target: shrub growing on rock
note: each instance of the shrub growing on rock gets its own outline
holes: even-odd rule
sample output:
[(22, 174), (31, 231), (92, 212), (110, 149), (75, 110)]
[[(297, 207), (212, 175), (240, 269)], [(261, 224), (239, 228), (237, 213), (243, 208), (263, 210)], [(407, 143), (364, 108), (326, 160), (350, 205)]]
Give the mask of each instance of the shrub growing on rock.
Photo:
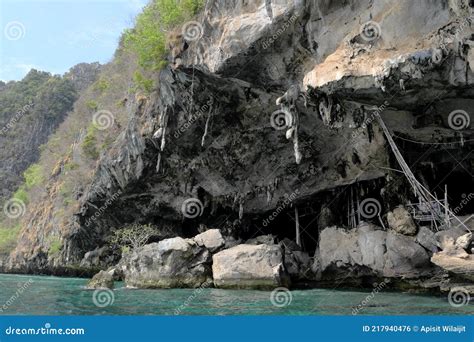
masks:
[(143, 246), (148, 243), (151, 238), (158, 235), (158, 232), (156, 228), (150, 225), (132, 224), (115, 231), (110, 240), (111, 245), (118, 245), (123, 251), (127, 250), (127, 247), (134, 250)]

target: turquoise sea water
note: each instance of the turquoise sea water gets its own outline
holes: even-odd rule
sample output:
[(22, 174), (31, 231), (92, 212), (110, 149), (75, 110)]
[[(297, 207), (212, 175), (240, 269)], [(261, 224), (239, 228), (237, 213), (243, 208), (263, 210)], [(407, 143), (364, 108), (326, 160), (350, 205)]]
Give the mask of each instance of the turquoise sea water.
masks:
[(353, 315), (353, 308), (365, 301), (365, 305), (357, 313), (363, 315), (390, 315), (394, 314), (407, 315), (427, 314), (432, 315), (443, 314), (474, 314), (474, 307), (473, 303), (456, 308), (449, 304), (446, 296), (436, 296), (412, 294), (382, 290), (372, 296), (370, 291), (343, 289), (324, 289), (300, 290), (279, 293), (278, 297), (272, 296), (272, 291), (263, 291), (207, 289), (187, 289), (147, 290), (127, 289), (120, 283), (116, 284), (116, 289), (111, 292), (96, 292), (84, 289), (87, 279), (38, 276), (8, 275), (0, 274), (0, 314), (7, 315), (171, 315), (179, 314), (188, 315)]

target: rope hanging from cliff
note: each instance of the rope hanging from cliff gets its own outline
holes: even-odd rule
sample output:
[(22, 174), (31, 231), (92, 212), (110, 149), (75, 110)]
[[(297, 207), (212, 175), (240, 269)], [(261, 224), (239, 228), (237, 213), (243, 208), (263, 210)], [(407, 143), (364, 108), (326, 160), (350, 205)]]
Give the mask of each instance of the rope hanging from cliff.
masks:
[(457, 144), (464, 145), (465, 143), (474, 142), (474, 139), (467, 140), (463, 140), (451, 142), (430, 142), (418, 141), (410, 139), (405, 138), (395, 134), (393, 134), (393, 138), (394, 137), (401, 140), (407, 141), (413, 143), (424, 145), (452, 145)]
[(434, 202), (444, 209), (448, 215), (456, 220), (463, 227), (469, 232), (471, 231), (466, 226), (445, 204), (440, 201), (425, 188), (416, 178), (403, 157), (390, 132), (378, 112), (375, 116), (386, 137), (387, 140), (404, 174), (411, 185), (415, 194), (424, 205), (428, 206), (433, 217), (441, 221), (444, 219), (433, 203)]

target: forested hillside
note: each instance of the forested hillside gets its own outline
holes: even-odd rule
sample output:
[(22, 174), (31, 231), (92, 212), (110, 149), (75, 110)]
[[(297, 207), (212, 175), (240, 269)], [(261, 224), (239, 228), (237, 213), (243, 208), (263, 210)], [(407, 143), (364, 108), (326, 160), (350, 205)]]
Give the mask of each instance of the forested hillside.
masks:
[[(82, 63), (75, 66), (62, 76), (40, 71), (33, 69), (20, 81), (13, 81), (0, 84), (0, 182), (2, 186), (0, 190), (0, 206), (8, 205), (7, 201), (12, 197), (26, 204), (28, 200), (27, 191), (43, 178), (41, 167), (35, 163), (39, 158), (42, 149), (50, 136), (72, 110), (75, 102), (83, 90), (95, 80), (101, 67), (98, 63)], [(0, 226), (0, 237), (12, 237), (12, 231), (6, 232)], [(6, 219), (6, 212), (2, 211), (1, 215)]]

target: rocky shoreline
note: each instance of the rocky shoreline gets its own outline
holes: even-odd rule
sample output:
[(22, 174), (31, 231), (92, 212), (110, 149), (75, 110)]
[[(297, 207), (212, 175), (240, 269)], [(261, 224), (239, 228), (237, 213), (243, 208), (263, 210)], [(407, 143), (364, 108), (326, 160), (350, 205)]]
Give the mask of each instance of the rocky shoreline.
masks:
[[(31, 205), (22, 223), (16, 247), (0, 265), (1, 272), (93, 277), (90, 288), (112, 287), (115, 280), (124, 280), (127, 286), (142, 288), (213, 287), (242, 289), (305, 288), (344, 286), (372, 288), (374, 283), (405, 291), (448, 292), (461, 287), (473, 293), (474, 261), (471, 221), (468, 231), (449, 221), (452, 215), (434, 217), (439, 229), (414, 221), (406, 205), (418, 199), (396, 160), (382, 122), (390, 129), (411, 171), (425, 188), (438, 193), (449, 187), (449, 206), (457, 216), (474, 213), (472, 168), (474, 136), (470, 123), (474, 106), (474, 39), (472, 27), (473, 1), (453, 0), (383, 2), (365, 1), (323, 2), (289, 0), (274, 2), (271, 17), (263, 0), (243, 1), (238, 9), (228, 0), (209, 1), (204, 11), (194, 18), (202, 27), (202, 38), (188, 42), (176, 37), (178, 53), (170, 57), (168, 65), (151, 76), (157, 85), (149, 94), (127, 94), (120, 102), (128, 118), (113, 143), (87, 171), (91, 176), (81, 186), (66, 218), (54, 219), (65, 208), (60, 192), (68, 169), (62, 166), (48, 178), (47, 191)], [(146, 224), (168, 233), (129, 253), (108, 246), (113, 233), (130, 224)], [(361, 217), (360, 202), (369, 200), (378, 205), (373, 217)], [(461, 113), (466, 125), (453, 126), (452, 116)], [(192, 213), (186, 211), (188, 203), (194, 205)]]
[(401, 290), (439, 293), (462, 287), (474, 294), (474, 283), (472, 277), (474, 267), (472, 250), (474, 246), (472, 233), (456, 227), (435, 233), (426, 227), (417, 228), (412, 219), (403, 208), (399, 207), (392, 213), (387, 230), (365, 222), (352, 230), (330, 226), (321, 231), (318, 249), (312, 257), (288, 238), (276, 243), (271, 235), (258, 237), (241, 243), (223, 236), (219, 229), (210, 229), (190, 239), (176, 237), (149, 244), (125, 255), (117, 265), (99, 273), (89, 282), (89, 288), (111, 288), (115, 279), (122, 279), (129, 288), (186, 288), (211, 287), (233, 289), (257, 289), (330, 287), (342, 283), (347, 287), (355, 286), (369, 288), (383, 283), (384, 287)]

